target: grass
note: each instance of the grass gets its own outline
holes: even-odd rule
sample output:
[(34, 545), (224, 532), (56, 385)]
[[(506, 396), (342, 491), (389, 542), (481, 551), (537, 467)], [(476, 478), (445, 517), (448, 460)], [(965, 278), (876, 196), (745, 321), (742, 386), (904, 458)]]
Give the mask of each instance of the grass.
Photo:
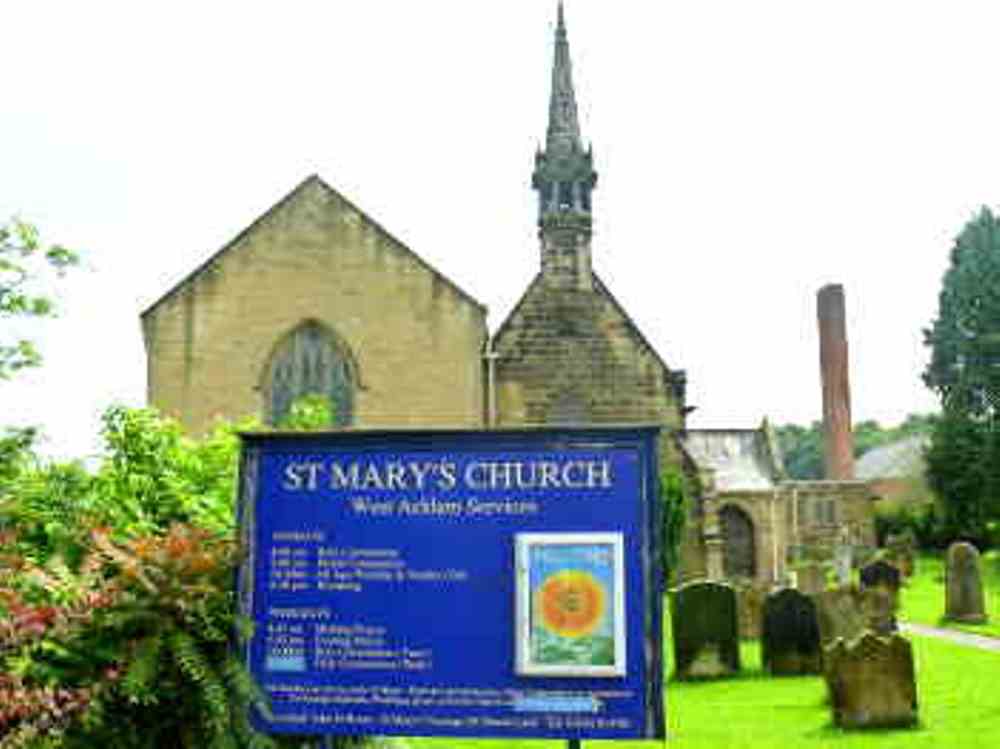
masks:
[[(976, 749), (994, 745), (1000, 735), (1000, 690), (994, 688), (1000, 677), (1000, 655), (923, 637), (912, 637), (917, 672), (920, 724), (916, 728), (891, 731), (845, 732), (833, 727), (824, 684), (819, 676), (772, 679), (761, 671), (759, 643), (751, 642), (742, 644), (743, 674), (735, 679), (694, 683), (668, 682), (666, 689), (669, 740), (668, 749), (916, 749)], [(547, 740), (472, 740), (445, 738), (408, 740), (413, 749), (564, 749), (566, 742)], [(619, 741), (583, 741), (591, 749), (651, 749), (663, 746), (657, 742)]]
[(977, 634), (1000, 637), (1000, 555), (992, 551), (982, 557), (982, 570), (987, 613), (989, 620), (986, 624), (978, 625), (951, 622), (943, 619), (945, 604), (944, 581), (944, 561), (940, 555), (920, 555), (916, 561), (915, 572), (901, 592), (900, 601), (900, 616), (902, 620), (933, 626), (946, 627)]

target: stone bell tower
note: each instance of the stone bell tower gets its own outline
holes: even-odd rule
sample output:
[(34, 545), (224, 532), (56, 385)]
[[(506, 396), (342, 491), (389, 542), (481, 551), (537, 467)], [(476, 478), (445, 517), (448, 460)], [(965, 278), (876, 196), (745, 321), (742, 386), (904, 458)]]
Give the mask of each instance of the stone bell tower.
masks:
[(591, 149), (583, 150), (577, 106), (573, 84), (569, 46), (562, 3), (559, 3), (548, 124), (545, 149), (536, 154), (532, 185), (538, 194), (542, 276), (547, 285), (564, 289), (591, 290), (593, 282), (591, 272), (591, 198), (597, 180)]

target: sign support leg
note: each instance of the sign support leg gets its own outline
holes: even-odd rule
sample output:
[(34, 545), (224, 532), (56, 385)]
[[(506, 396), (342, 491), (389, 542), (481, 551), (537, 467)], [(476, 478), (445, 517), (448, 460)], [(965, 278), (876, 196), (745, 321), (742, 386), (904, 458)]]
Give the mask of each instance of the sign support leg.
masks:
[(581, 739), (568, 739), (568, 745), (567, 749), (581, 749)]

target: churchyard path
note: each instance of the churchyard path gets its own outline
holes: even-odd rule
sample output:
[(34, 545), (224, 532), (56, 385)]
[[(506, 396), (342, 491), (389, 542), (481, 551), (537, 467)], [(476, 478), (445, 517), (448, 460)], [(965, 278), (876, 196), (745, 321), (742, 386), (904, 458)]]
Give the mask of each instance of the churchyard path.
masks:
[(1000, 652), (1000, 639), (963, 632), (917, 624), (904, 622), (899, 624), (901, 631), (937, 638), (972, 647), (995, 652)]

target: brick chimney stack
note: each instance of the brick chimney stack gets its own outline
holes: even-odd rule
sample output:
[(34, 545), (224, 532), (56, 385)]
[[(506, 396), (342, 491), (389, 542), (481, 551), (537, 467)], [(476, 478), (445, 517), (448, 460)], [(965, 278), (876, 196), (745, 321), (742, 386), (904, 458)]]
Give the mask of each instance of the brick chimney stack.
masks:
[(853, 440), (851, 417), (845, 306), (843, 286), (839, 284), (829, 284), (820, 289), (817, 295), (817, 305), (820, 347), (820, 362), (823, 397), (823, 413), (826, 479), (834, 480), (849, 480), (854, 478)]

